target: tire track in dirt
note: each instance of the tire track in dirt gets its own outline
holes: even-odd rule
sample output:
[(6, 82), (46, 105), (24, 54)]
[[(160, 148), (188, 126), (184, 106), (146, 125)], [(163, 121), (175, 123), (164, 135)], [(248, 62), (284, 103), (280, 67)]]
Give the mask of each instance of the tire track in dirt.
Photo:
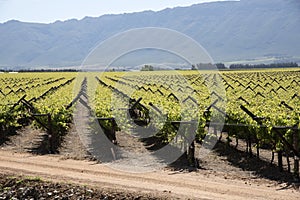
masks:
[(245, 185), (241, 180), (226, 180), (215, 177), (212, 179), (206, 177), (198, 173), (173, 173), (169, 171), (160, 171), (148, 173), (131, 173), (118, 171), (114, 170), (103, 164), (97, 164), (93, 162), (86, 161), (66, 160), (59, 156), (33, 156), (30, 154), (15, 153), (7, 151), (0, 151), (0, 169), (3, 171), (26, 175), (36, 176), (55, 181), (63, 181), (88, 185), (92, 186), (110, 188), (138, 192), (156, 193), (159, 195), (165, 195), (166, 191), (170, 197), (190, 198), (199, 199), (299, 199), (299, 193), (292, 190), (278, 190), (274, 187), (268, 187), (264, 185), (257, 186), (255, 185)]

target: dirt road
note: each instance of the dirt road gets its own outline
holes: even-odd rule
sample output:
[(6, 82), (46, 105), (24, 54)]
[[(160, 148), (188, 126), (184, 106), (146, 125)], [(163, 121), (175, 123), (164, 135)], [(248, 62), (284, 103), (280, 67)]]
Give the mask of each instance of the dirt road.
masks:
[(86, 161), (66, 160), (59, 156), (36, 156), (31, 154), (21, 153), (14, 153), (10, 151), (0, 151), (0, 168), (1, 172), (7, 172), (40, 177), (46, 180), (50, 180), (59, 182), (76, 183), (98, 187), (115, 189), (133, 192), (152, 193), (165, 196), (166, 194), (172, 198), (175, 197), (184, 199), (188, 198), (197, 199), (263, 199), (299, 199), (300, 193), (291, 189), (280, 189), (279, 187), (264, 185), (250, 185), (241, 180), (227, 180), (223, 178), (215, 177), (211, 178), (195, 172), (183, 173), (164, 170), (148, 173), (131, 173), (114, 170), (103, 164), (97, 164), (92, 162)]

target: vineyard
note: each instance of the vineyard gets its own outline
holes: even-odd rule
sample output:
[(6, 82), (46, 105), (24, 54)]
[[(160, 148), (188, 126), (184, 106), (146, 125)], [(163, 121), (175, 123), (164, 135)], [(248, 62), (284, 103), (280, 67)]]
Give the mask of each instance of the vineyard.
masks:
[(1, 87), (0, 91), (1, 105), (0, 104), (1, 113), (0, 124), (1, 138), (4, 138), (16, 129), (30, 124), (36, 128), (46, 129), (49, 135), (53, 136), (52, 140), (59, 140), (59, 137), (53, 137), (56, 135), (62, 134), (66, 132), (72, 120), (72, 110), (68, 108), (68, 104), (72, 101), (74, 82), (76, 74), (65, 73), (57, 74), (46, 73), (34, 74), (25, 73), (23, 74), (1, 74)]
[[(143, 140), (152, 137), (162, 145), (173, 144), (188, 154), (190, 164), (196, 165), (194, 148), (195, 144), (206, 145), (225, 136), (229, 146), (234, 139), (237, 146), (239, 140), (245, 141), (247, 145), (246, 151), (252, 156), (260, 157), (260, 149), (268, 149), (272, 154), (272, 163), (277, 154), (279, 169), (283, 169), (282, 163), (283, 156), (286, 156), (289, 170), (299, 177), (300, 137), (300, 71), (296, 69), (277, 70), (239, 71), (223, 71), (219, 73), (208, 71), (170, 71), (148, 72), (111, 72), (78, 74), (74, 73), (36, 73), (0, 74), (0, 103), (0, 142), (9, 136), (12, 131), (21, 127), (30, 125), (35, 128), (46, 130), (49, 136), (49, 151), (55, 153), (63, 137), (68, 133), (76, 103), (80, 100), (85, 87), (89, 99), (90, 107), (105, 133), (113, 134), (117, 131), (122, 131), (137, 136)], [(294, 158), (293, 171), (290, 165), (290, 156)], [(118, 145), (113, 136), (108, 135), (109, 139)]]

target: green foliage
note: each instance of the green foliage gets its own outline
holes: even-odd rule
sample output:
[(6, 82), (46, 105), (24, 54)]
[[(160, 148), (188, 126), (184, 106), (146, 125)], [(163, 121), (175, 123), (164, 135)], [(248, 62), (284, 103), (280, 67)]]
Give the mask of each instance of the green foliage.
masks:
[[(136, 126), (128, 115), (128, 108), (134, 104), (135, 100), (142, 98), (138, 109), (142, 109), (142, 105), (147, 109), (146, 116), (139, 116), (139, 120), (151, 119), (150, 123), (145, 125), (154, 127), (160, 131), (156, 134), (165, 142), (170, 142), (178, 131), (172, 122), (198, 120), (196, 138), (201, 141), (207, 134), (205, 127), (207, 121), (222, 121), (224, 115), (213, 107), (204, 114), (207, 108), (217, 99), (215, 106), (228, 115), (224, 123), (250, 125), (245, 127), (233, 127), (228, 131), (229, 135), (245, 139), (250, 137), (259, 141), (258, 146), (265, 145), (272, 146), (274, 150), (281, 150), (285, 148), (280, 138), (271, 130), (275, 126), (293, 126), (297, 124), (299, 129), (300, 114), (300, 102), (299, 98), (300, 72), (295, 70), (261, 70), (259, 71), (228, 71), (220, 73), (223, 78), (218, 78), (215, 72), (203, 71), (202, 75), (195, 71), (187, 71), (133, 72), (128, 73), (120, 72), (107, 72), (97, 75), (101, 82), (97, 81), (92, 73), (87, 75), (89, 93), (91, 106), (94, 110), (97, 117), (106, 118), (113, 117), (117, 119), (118, 126), (121, 130), (130, 132), (132, 128)], [(59, 86), (74, 78), (74, 73), (35, 73), (31, 74), (23, 73), (21, 74), (1, 74), (0, 79), (2, 83), (0, 87), (0, 130), (4, 131), (10, 127), (18, 127), (22, 118), (28, 118), (32, 112), (51, 115), (53, 131), (65, 132), (72, 120), (72, 109), (67, 110), (65, 106), (69, 104), (73, 98), (74, 80), (60, 87)], [(261, 127), (258, 122), (253, 119), (239, 107), (244, 106), (257, 116), (264, 117), (261, 123), (266, 127)], [(29, 110), (21, 104), (14, 106), (25, 94), (27, 99), (37, 110)], [(280, 131), (288, 142), (292, 142), (293, 133), (289, 130)], [(103, 126), (108, 129), (113, 127), (111, 122), (103, 122)], [(44, 124), (48, 124), (47, 117), (39, 117), (40, 121)], [(225, 91), (227, 95), (222, 95), (222, 84)], [(34, 122), (36, 126), (41, 127), (40, 123)], [(40, 98), (46, 91), (50, 92)], [(151, 69), (150, 65), (144, 68)], [(52, 91), (53, 87), (58, 89)], [(81, 83), (81, 79), (76, 81)], [(214, 93), (210, 90), (214, 88)]]
[[(66, 110), (65, 106), (71, 102), (73, 97), (72, 93), (74, 85), (74, 81), (71, 81), (75, 74), (73, 73), (21, 73), (17, 74), (1, 74), (0, 77), (2, 84), (0, 89), (3, 94), (0, 94), (0, 98), (2, 103), (0, 106), (0, 125), (2, 132), (10, 127), (18, 127), (22, 125), (19, 122), (29, 118), (34, 114), (51, 114), (51, 125), (53, 130), (59, 133), (65, 132), (68, 128), (68, 124), (72, 121), (72, 109)], [(39, 121), (48, 127), (48, 118), (46, 117), (37, 117)], [(19, 100), (26, 95), (24, 99), (31, 104), (33, 108), (24, 105), (23, 101)], [(44, 128), (41, 124), (34, 120), (33, 125), (39, 128)], [(15, 103), (19, 102), (19, 104)]]
[[(96, 113), (98, 117), (118, 117), (122, 116), (118, 114), (123, 112), (123, 117), (120, 121), (122, 125), (123, 130), (130, 130), (131, 126), (126, 115), (122, 109), (118, 111), (118, 108), (128, 108), (128, 99), (111, 88), (115, 88), (134, 99), (143, 98), (141, 103), (151, 110), (150, 102), (160, 109), (165, 117), (163, 121), (157, 125), (159, 132), (157, 135), (167, 142), (173, 138), (177, 131), (171, 123), (173, 121), (185, 121), (196, 119), (199, 121), (196, 138), (200, 140), (207, 134), (204, 127), (206, 122), (212, 119), (216, 121), (222, 121), (223, 115), (211, 107), (210, 115), (203, 115), (205, 109), (217, 98), (217, 95), (212, 95), (207, 86), (217, 80), (214, 74), (210, 72), (206, 72), (200, 75), (195, 71), (182, 71), (180, 75), (165, 71), (161, 72), (143, 73), (144, 72), (131, 73), (127, 77), (117, 73), (108, 73), (99, 77), (107, 86), (99, 84), (96, 92), (95, 107)], [(247, 127), (233, 127), (228, 131), (229, 135), (244, 139), (251, 138), (257, 138), (261, 145), (265, 144), (270, 145), (276, 144), (274, 149), (283, 148), (281, 140), (271, 131), (273, 126), (292, 126), (299, 123), (300, 103), (299, 98), (291, 98), (299, 92), (299, 80), (300, 75), (299, 71), (270, 70), (266, 71), (261, 71), (242, 71), (236, 72), (232, 71), (222, 72), (222, 82), (226, 91), (225, 106), (220, 101), (215, 105), (227, 113), (230, 118), (226, 118), (225, 123), (250, 125)], [(239, 107), (244, 104), (253, 114), (265, 118), (261, 122), (267, 127), (263, 128)], [(291, 131), (286, 131), (282, 133), (288, 141), (292, 140), (292, 136)], [(294, 109), (293, 111), (282, 105), (282, 100)], [(192, 99), (195, 99), (199, 105), (194, 104)], [(187, 97), (191, 98), (184, 102)], [(221, 92), (216, 89), (217, 94)], [(114, 77), (110, 80), (108, 77)], [(175, 94), (176, 98), (171, 95)], [(244, 101), (239, 98), (242, 97)]]
[(144, 65), (141, 69), (141, 71), (154, 71), (154, 70), (153, 66), (149, 65)]

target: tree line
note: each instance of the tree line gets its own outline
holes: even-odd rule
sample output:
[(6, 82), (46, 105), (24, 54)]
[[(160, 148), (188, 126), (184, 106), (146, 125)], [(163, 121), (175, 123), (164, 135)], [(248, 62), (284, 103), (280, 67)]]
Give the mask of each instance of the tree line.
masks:
[(222, 63), (218, 63), (214, 64), (210, 63), (200, 63), (192, 65), (191, 69), (194, 70), (203, 70), (216, 69), (216, 68), (220, 70), (225, 69), (250, 69), (269, 68), (296, 68), (300, 66), (297, 63), (293, 62), (288, 62), (286, 63), (280, 63), (262, 64), (231, 64), (228, 68)]
[(280, 63), (264, 64), (251, 64), (253, 65), (249, 64), (232, 64), (228, 67), (231, 69), (246, 69), (263, 68), (295, 68), (299, 67), (297, 63), (291, 62), (287, 63)]

